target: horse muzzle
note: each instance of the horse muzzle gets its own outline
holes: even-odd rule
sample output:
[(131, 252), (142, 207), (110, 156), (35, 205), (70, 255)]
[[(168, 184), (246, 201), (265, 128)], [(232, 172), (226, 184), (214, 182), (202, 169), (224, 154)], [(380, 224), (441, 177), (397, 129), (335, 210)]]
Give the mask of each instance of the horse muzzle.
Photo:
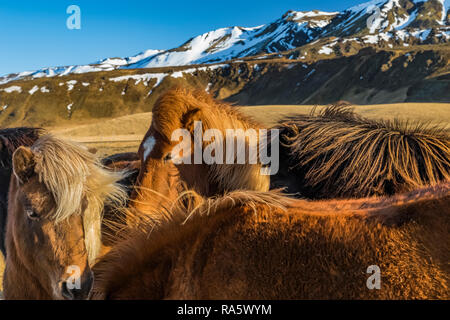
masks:
[(89, 269), (83, 273), (79, 282), (66, 280), (60, 282), (59, 287), (60, 285), (61, 295), (65, 300), (85, 300), (89, 299), (93, 287), (94, 279), (93, 272)]

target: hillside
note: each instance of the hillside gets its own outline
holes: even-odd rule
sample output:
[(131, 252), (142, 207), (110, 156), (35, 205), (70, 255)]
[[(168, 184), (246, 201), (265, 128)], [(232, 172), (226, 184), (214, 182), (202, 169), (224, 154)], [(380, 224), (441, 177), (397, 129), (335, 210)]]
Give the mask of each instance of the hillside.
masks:
[(328, 104), (340, 100), (346, 100), (356, 104), (376, 104), (406, 102), (450, 102), (450, 47), (445, 45), (438, 46), (384, 49), (365, 48), (355, 52), (337, 52), (326, 57), (318, 54), (314, 44), (302, 49), (310, 52), (307, 60), (291, 60), (279, 56), (262, 59), (252, 58), (235, 60), (225, 64), (110, 71), (81, 74), (71, 74), (66, 76), (17, 81), (0, 86), (0, 126), (34, 125), (49, 126), (85, 123), (95, 119), (110, 118), (136, 113), (151, 111), (154, 103), (160, 94), (172, 86), (180, 85), (199, 88), (208, 91), (218, 98), (244, 105), (283, 104)]

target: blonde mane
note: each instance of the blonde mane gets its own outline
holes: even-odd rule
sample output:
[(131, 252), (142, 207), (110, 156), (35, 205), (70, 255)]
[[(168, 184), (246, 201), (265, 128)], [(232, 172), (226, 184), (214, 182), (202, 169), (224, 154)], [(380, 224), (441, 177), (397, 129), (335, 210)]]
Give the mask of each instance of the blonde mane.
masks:
[[(226, 129), (241, 129), (245, 131), (249, 129), (265, 129), (263, 125), (244, 115), (231, 105), (214, 99), (208, 94), (202, 91), (196, 91), (192, 92), (186, 89), (177, 88), (169, 91), (162, 96), (157, 102), (153, 110), (153, 127), (169, 141), (174, 130), (185, 126), (184, 119), (188, 114), (199, 112), (198, 119), (202, 122), (203, 130), (214, 129), (219, 130), (225, 139)], [(243, 189), (262, 191), (269, 191), (269, 176), (260, 175), (260, 171), (262, 167), (261, 163), (255, 164), (248, 164), (248, 156), (245, 164), (219, 164), (215, 163), (208, 166), (208, 183), (211, 185), (216, 185), (225, 192), (234, 190)], [(248, 152), (249, 142), (247, 136), (245, 143), (247, 153)], [(210, 143), (204, 142), (203, 149)]]
[(57, 223), (62, 221), (75, 214), (82, 215), (85, 233), (85, 241), (90, 263), (94, 261), (98, 254), (101, 246), (101, 222), (105, 203), (113, 203), (118, 206), (125, 202), (128, 194), (117, 182), (125, 177), (126, 173), (109, 171), (101, 165), (100, 160), (83, 146), (74, 142), (59, 139), (50, 134), (46, 134), (38, 139), (31, 149), (35, 155), (36, 165), (36, 171), (40, 180), (52, 194), (56, 203), (56, 208), (51, 218)]

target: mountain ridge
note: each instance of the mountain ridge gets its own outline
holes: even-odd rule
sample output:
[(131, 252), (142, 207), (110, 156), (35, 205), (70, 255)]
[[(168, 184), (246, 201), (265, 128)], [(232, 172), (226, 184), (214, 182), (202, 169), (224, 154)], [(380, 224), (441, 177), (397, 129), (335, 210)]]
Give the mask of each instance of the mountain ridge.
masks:
[(317, 10), (307, 11), (288, 11), (280, 18), (270, 23), (255, 27), (233, 27), (221, 28), (193, 37), (178, 47), (167, 50), (146, 50), (134, 56), (123, 58), (107, 58), (92, 64), (61, 67), (50, 67), (37, 70), (6, 75), (0, 78), (0, 85), (17, 80), (61, 76), (92, 72), (110, 71), (118, 69), (133, 69), (205, 64), (210, 64), (259, 55), (283, 53), (319, 41), (324, 41), (323, 52), (329, 52), (335, 44), (336, 39), (349, 42), (361, 42), (365, 45), (393, 44), (398, 41), (412, 41), (418, 44), (427, 44), (433, 42), (450, 42), (450, 0), (373, 0), (338, 12), (326, 12)]

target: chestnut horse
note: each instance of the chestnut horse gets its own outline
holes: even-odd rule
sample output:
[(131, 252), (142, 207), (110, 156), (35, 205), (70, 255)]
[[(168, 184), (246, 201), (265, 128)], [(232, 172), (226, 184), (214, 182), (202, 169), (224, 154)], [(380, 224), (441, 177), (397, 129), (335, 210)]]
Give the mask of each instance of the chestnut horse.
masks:
[(0, 250), (5, 258), (6, 257), (5, 242), (6, 221), (7, 213), (7, 202), (10, 179), (12, 172), (12, 160), (11, 162), (12, 155), (17, 148), (21, 146), (31, 146), (39, 137), (43, 133), (43, 129), (37, 128), (20, 127), (16, 128), (1, 129), (0, 132)]
[[(21, 146), (30, 146), (45, 132), (42, 128), (19, 127), (17, 128), (0, 129), (0, 250), (5, 258), (6, 257), (5, 240), (7, 213), (7, 203), (9, 186), (12, 172), (12, 155), (17, 148)], [(115, 154), (102, 159), (102, 164), (114, 170), (127, 170), (127, 175), (119, 183), (127, 188), (128, 193), (131, 193), (136, 182), (140, 167), (140, 162), (137, 153), (129, 152), (125, 153)], [(113, 219), (114, 210), (104, 210), (109, 215), (107, 219)], [(104, 235), (110, 234), (107, 226), (102, 226), (105, 230)]]
[[(94, 267), (95, 281), (93, 298), (98, 299), (450, 299), (450, 184), (449, 182), (388, 198), (368, 198), (355, 200), (309, 201), (288, 199), (272, 192), (238, 191), (214, 199), (204, 199), (193, 192), (187, 193), (175, 206), (169, 202), (147, 215), (134, 211), (128, 213), (137, 215), (141, 222), (136, 228), (123, 229), (117, 244)], [(157, 201), (154, 197), (148, 201)]]
[[(161, 165), (175, 159), (170, 159), (173, 150), (179, 143), (179, 136), (176, 141), (172, 141), (172, 134), (179, 128), (190, 134), (189, 141), (184, 141), (192, 144), (191, 154), (179, 154), (179, 156), (189, 160), (191, 164), (183, 163), (178, 163), (171, 169), (173, 179), (177, 179), (176, 175), (179, 174), (181, 179), (189, 189), (193, 189), (205, 196), (210, 196), (228, 191), (242, 189), (262, 191), (268, 191), (270, 179), (268, 175), (262, 174), (263, 166), (260, 162), (250, 163), (247, 156), (244, 163), (238, 163), (236, 159), (235, 164), (219, 163), (205, 164), (203, 157), (198, 164), (194, 162), (195, 134), (195, 128), (196, 122), (201, 123), (202, 127), (201, 135), (209, 129), (217, 130), (223, 133), (228, 129), (239, 129), (245, 132), (250, 129), (257, 130), (265, 127), (244, 116), (229, 105), (212, 99), (209, 95), (201, 91), (192, 92), (182, 89), (172, 89), (159, 98), (153, 109), (152, 123), (139, 148), (139, 154), (141, 161), (141, 168), (138, 183), (140, 187), (140, 194), (136, 196), (136, 200), (147, 199), (146, 189), (156, 189), (165, 194), (171, 194), (172, 190), (163, 190), (157, 187), (158, 184), (164, 184), (167, 177), (167, 171), (159, 172), (157, 168), (161, 168)], [(248, 151), (251, 142), (249, 137), (245, 136), (242, 140), (243, 148)], [(200, 147), (204, 149), (214, 141), (203, 142)]]
[(105, 204), (114, 203), (118, 207), (127, 197), (125, 189), (117, 183), (125, 176), (120, 172), (113, 172), (102, 166), (99, 159), (85, 148), (75, 143), (58, 139), (50, 135), (43, 135), (30, 147), (19, 147), (12, 156), (14, 174), (11, 178), (8, 205), (8, 216), (6, 236), (6, 246), (7, 252), (4, 279), (4, 295), (6, 299), (86, 299), (91, 289), (93, 280), (90, 267), (98, 256), (101, 246), (101, 224), (102, 214)]

